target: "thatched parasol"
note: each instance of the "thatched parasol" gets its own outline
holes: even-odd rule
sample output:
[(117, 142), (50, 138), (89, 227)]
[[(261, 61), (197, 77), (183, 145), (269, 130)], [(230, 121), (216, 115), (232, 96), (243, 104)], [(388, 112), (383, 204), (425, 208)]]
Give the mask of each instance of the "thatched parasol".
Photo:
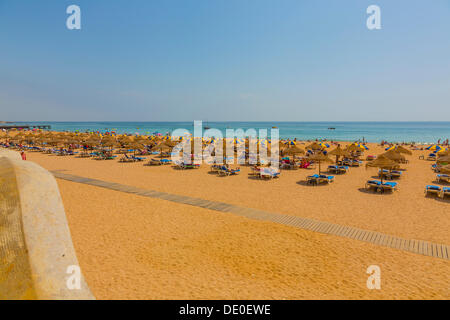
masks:
[(398, 152), (391, 150), (392, 151), (388, 151), (383, 154), (382, 155), (391, 160), (396, 161), (404, 161), (405, 159), (405, 157), (401, 154)]
[(322, 150), (323, 148), (324, 147), (317, 142), (313, 142), (313, 143), (307, 146), (306, 149), (317, 150)]
[(293, 155), (293, 156), (297, 154), (305, 154), (305, 150), (298, 146), (294, 145), (283, 149), (282, 152), (283, 155)]
[(333, 161), (326, 155), (321, 152), (314, 154), (307, 158), (318, 162), (319, 166), (319, 175), (321, 172), (321, 162), (328, 162), (332, 163)]
[(336, 146), (338, 147), (328, 153), (328, 155), (335, 155), (336, 157), (336, 163), (337, 163), (340, 156), (347, 157), (345, 156), (350, 156), (349, 152), (343, 149), (339, 146)]
[(397, 145), (394, 150), (395, 151), (399, 153), (403, 153), (405, 154), (412, 155), (412, 152), (404, 147), (400, 145)]
[(450, 163), (450, 156), (448, 155), (438, 158), (436, 162), (439, 163)]
[[(383, 154), (379, 156), (375, 160), (371, 161), (366, 164), (366, 167), (377, 167), (381, 169), (391, 170), (398, 165), (395, 161), (388, 158)], [(383, 171), (381, 171), (381, 182), (383, 182)]]

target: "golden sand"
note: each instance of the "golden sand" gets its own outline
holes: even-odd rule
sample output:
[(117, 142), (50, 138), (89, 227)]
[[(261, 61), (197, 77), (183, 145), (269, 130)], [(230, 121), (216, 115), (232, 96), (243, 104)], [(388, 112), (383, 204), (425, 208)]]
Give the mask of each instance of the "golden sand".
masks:
[[(255, 221), (225, 213), (64, 181), (58, 179), (75, 247), (86, 279), (96, 297), (102, 299), (128, 298), (143, 299), (329, 299), (337, 298), (368, 299), (450, 298), (450, 262), (334, 236), (316, 233), (266, 222)], [(423, 187), (436, 179), (430, 168), (431, 163), (417, 158), (426, 151), (413, 151), (409, 164), (403, 165), (406, 170), (399, 182), (399, 192), (381, 195), (363, 191), (365, 181), (377, 175), (377, 169), (353, 168), (345, 175), (335, 177), (335, 182), (328, 186), (311, 187), (304, 184), (305, 177), (318, 170), (283, 170), (280, 179), (268, 181), (255, 180), (248, 176), (249, 168), (244, 166), (239, 176), (221, 177), (208, 173), (209, 168), (206, 164), (197, 170), (176, 170), (168, 166), (147, 167), (139, 163), (124, 163), (47, 155), (29, 152), (28, 159), (37, 162), (47, 169), (150, 189), (195, 197), (351, 226), (407, 238), (450, 244), (449, 201), (424, 197)], [(366, 268), (373, 264), (381, 266), (382, 290), (368, 290)], [(373, 143), (366, 154), (380, 154), (384, 150)]]

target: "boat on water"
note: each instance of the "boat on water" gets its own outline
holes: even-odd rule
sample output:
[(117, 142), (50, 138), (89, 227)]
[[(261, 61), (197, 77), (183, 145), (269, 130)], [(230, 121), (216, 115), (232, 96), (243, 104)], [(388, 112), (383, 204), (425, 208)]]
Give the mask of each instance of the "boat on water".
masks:
[(327, 129), (331, 130), (335, 130), (335, 128), (334, 127), (330, 127)]

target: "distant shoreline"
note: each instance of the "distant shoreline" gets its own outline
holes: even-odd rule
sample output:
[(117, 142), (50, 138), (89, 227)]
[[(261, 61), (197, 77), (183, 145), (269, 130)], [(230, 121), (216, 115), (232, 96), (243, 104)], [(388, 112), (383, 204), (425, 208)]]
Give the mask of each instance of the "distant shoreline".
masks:
[[(228, 129), (234, 130), (241, 129), (245, 131), (250, 129), (261, 130), (267, 130), (267, 136), (271, 136), (271, 130), (276, 126), (279, 131), (280, 139), (314, 140), (316, 139), (332, 141), (343, 141), (352, 142), (356, 141), (375, 142), (387, 141), (391, 142), (408, 143), (435, 144), (439, 140), (444, 141), (450, 137), (450, 121), (432, 122), (340, 122), (263, 122), (253, 121), (247, 122), (243, 121), (237, 122), (218, 122), (208, 121), (203, 123), (202, 134), (207, 130), (203, 127), (216, 128), (225, 136)], [(132, 122), (126, 121), (119, 122), (97, 121), (83, 122), (14, 122), (16, 126), (25, 125), (51, 125), (51, 130), (57, 132), (100, 132), (113, 131), (118, 134), (133, 134), (146, 135), (171, 133), (177, 129), (185, 129), (193, 133), (193, 121), (155, 122)]]

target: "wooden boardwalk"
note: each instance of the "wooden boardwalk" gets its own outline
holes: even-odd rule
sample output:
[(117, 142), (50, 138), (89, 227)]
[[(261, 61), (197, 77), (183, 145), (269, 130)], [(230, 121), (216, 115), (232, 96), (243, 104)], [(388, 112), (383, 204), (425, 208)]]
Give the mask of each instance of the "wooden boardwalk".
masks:
[(60, 179), (109, 189), (122, 192), (184, 204), (208, 209), (223, 212), (231, 213), (254, 220), (267, 221), (320, 233), (344, 237), (391, 248), (443, 259), (450, 260), (450, 246), (443, 244), (439, 244), (421, 240), (406, 239), (377, 232), (325, 222), (318, 221), (311, 219), (288, 215), (268, 212), (261, 210), (237, 206), (230, 204), (191, 197), (149, 190), (120, 184), (62, 173), (58, 171), (53, 171), (54, 176)]

